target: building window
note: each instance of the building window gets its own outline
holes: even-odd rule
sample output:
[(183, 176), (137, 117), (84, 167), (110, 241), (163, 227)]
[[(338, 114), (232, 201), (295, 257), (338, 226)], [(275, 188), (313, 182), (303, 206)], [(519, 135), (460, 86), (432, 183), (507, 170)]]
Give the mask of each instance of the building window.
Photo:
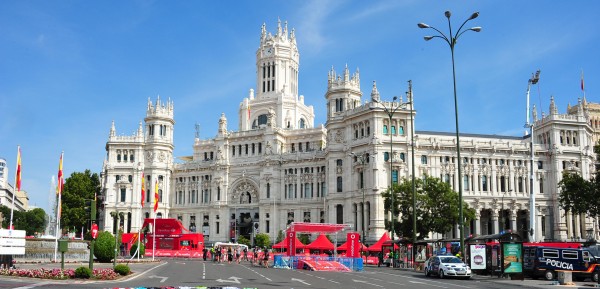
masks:
[(400, 158), (404, 163), (405, 161), (405, 154), (404, 153), (400, 153)]
[(342, 192), (342, 190), (343, 180), (341, 176), (338, 176), (337, 179), (337, 192)]
[(266, 197), (268, 198), (272, 197), (270, 195), (270, 183), (267, 183), (266, 188)]
[(404, 135), (404, 128), (405, 127), (401, 126), (399, 128), (399, 133), (400, 135)]
[(396, 134), (396, 127), (397, 126), (393, 125), (391, 127), (391, 134), (394, 135)]
[(488, 191), (487, 176), (482, 176), (481, 181), (482, 179), (482, 190), (484, 191)]
[(342, 159), (337, 159), (336, 161), (336, 165), (339, 167), (340, 167), (344, 164), (343, 163)]
[(397, 184), (398, 184), (398, 170), (392, 170), (392, 183)]
[(465, 191), (469, 191), (469, 177), (466, 175), (464, 175), (463, 178), (463, 187)]
[(383, 125), (383, 134), (388, 134), (388, 126), (387, 125)]
[(427, 156), (426, 155), (422, 155), (421, 158), (421, 164), (422, 164), (426, 165), (428, 162)]
[(384, 152), (384, 161), (386, 161), (386, 163), (389, 159), (389, 152)]
[(121, 188), (120, 191), (120, 202), (125, 202), (126, 200), (126, 188)]

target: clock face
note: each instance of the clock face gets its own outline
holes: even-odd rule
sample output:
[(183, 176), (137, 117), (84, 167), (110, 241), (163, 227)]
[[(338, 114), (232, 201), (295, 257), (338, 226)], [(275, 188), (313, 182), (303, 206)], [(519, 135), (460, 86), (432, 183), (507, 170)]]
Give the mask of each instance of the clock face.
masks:
[(267, 56), (271, 56), (273, 53), (274, 49), (272, 47), (268, 47), (265, 51), (265, 55)]

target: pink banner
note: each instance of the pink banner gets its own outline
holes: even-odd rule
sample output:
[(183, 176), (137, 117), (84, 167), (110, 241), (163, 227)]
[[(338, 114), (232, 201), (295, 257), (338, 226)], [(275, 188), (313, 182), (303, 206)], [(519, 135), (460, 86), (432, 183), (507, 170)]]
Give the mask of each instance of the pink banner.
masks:
[(360, 237), (359, 233), (355, 232), (352, 232), (347, 234), (347, 251), (346, 256), (352, 258), (360, 258), (360, 251), (361, 245), (359, 241)]

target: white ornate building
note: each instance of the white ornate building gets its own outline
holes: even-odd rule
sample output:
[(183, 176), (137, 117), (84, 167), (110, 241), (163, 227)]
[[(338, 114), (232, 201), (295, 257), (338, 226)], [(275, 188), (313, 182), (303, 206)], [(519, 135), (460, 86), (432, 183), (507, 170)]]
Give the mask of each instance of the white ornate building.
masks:
[[(220, 116), (216, 138), (205, 140), (194, 138), (193, 155), (180, 158), (182, 162), (175, 163), (173, 159), (174, 102), (149, 101), (144, 122), (133, 136), (117, 136), (114, 122), (110, 130), (102, 174), (104, 208), (101, 213), (100, 225), (110, 232), (121, 226), (125, 232), (138, 231), (143, 217), (153, 217), (151, 196), (158, 181), (160, 200), (158, 217), (179, 218), (190, 230), (204, 233), (208, 242), (225, 241), (240, 235), (250, 237), (256, 222), (260, 232), (270, 234), (272, 239), (292, 221), (349, 223), (359, 232), (365, 229), (368, 244), (376, 241), (384, 232), (384, 220), (389, 217), (384, 213), (381, 193), (387, 189), (391, 180), (411, 177), (411, 112), (415, 118), (417, 113), (403, 102), (382, 102), (374, 82), (369, 97), (363, 98), (358, 70), (351, 75), (347, 66), (340, 75), (333, 68), (328, 74), (328, 86), (324, 94), (327, 101), (327, 122), (315, 126), (313, 109), (298, 92), (299, 56), (294, 31), (279, 23), (275, 34), (268, 33), (263, 24), (256, 56), (256, 90), (251, 89), (239, 106), (237, 131), (230, 129), (225, 115)], [(531, 137), (461, 134), (460, 144), (464, 178), (457, 178), (456, 139), (454, 133), (414, 131), (416, 177), (430, 175), (449, 182), (456, 191), (462, 180), (464, 200), (477, 211), (477, 219), (468, 225), (465, 234), (488, 234), (500, 232), (503, 226), (526, 236), (529, 230)], [(584, 216), (565, 215), (557, 203), (557, 186), (563, 170), (574, 170), (589, 179), (594, 169), (593, 132), (585, 101), (567, 114), (559, 114), (552, 99), (548, 116), (534, 117), (534, 146), (535, 240), (585, 238), (591, 231), (597, 237), (596, 221)], [(146, 179), (146, 201), (142, 208), (140, 197), (142, 172)], [(111, 212), (123, 213), (118, 225)], [(384, 108), (397, 110), (390, 119)], [(458, 237), (456, 228), (446, 237)]]

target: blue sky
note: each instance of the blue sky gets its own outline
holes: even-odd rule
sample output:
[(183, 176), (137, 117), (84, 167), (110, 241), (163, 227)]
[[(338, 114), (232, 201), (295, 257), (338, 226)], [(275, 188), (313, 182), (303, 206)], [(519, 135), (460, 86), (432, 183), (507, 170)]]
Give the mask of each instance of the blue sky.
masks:
[(434, 31), (418, 29), (417, 22), (424, 22), (447, 32), (447, 23), (443, 12), (451, 9), (454, 30), (476, 10), (481, 16), (466, 25), (484, 27), (481, 33), (468, 32), (461, 36), (455, 50), (460, 128), (461, 132), (521, 136), (524, 130), (526, 82), (536, 69), (541, 69), (540, 83), (532, 91), (532, 103), (547, 113), (550, 96), (554, 96), (560, 112), (564, 113), (568, 103), (575, 104), (583, 94), (580, 88), (581, 70), (584, 74), (587, 101), (598, 102), (600, 27), (596, 19), (600, 6), (599, 1), (416, 1), (71, 1), (6, 1), (0, 2), (0, 156), (8, 161), (9, 179), (13, 183), (17, 145), (21, 145), (23, 157), (22, 188), (28, 192), (31, 203), (49, 211), (50, 180), (57, 172), (60, 153), (64, 151), (64, 175), (87, 169), (100, 173), (105, 155), (105, 145), (113, 119), (119, 135), (131, 135), (143, 119), (148, 98), (173, 99), (175, 107), (175, 156), (191, 155), (196, 123), (200, 124), (200, 138), (211, 138), (216, 134), (218, 119), (223, 111), (229, 119), (229, 130), (237, 130), (239, 104), (255, 84), (255, 53), (259, 43), (261, 24), (266, 23), (268, 32), (275, 32), (278, 17), (295, 30), (300, 53), (299, 91), (315, 109), (317, 125), (325, 122), (325, 93), (328, 72), (332, 65), (339, 74), (347, 64), (352, 72), (359, 68), (364, 99), (369, 97), (373, 79), (377, 84), (383, 100), (406, 94), (408, 79), (413, 81), (417, 130), (454, 132), (454, 118), (450, 48), (438, 38), (426, 43), (422, 38)]

